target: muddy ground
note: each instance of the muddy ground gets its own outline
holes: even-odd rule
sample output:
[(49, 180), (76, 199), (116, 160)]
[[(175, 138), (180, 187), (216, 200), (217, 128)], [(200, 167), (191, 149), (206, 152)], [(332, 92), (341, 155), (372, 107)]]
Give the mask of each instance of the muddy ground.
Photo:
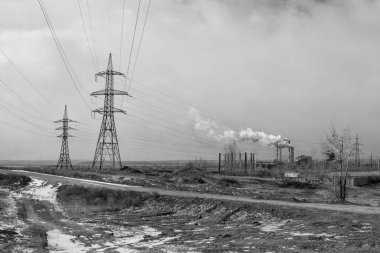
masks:
[(214, 200), (196, 199), (183, 199), (153, 195), (148, 196), (140, 205), (115, 211), (92, 211), (84, 206), (64, 205), (57, 195), (64, 186), (58, 184), (52, 185), (36, 179), (26, 184), (15, 187), (2, 186), (0, 190), (0, 252), (380, 252), (380, 225), (379, 216), (283, 207), (260, 204), (247, 204)]

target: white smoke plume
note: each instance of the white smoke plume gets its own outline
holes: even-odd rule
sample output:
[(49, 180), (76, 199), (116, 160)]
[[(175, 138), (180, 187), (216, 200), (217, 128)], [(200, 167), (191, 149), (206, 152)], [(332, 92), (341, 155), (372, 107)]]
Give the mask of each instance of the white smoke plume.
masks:
[(281, 135), (276, 136), (271, 134), (268, 134), (264, 132), (260, 131), (254, 131), (250, 128), (246, 128), (248, 129), (242, 130), (240, 131), (239, 136), (239, 140), (244, 141), (249, 141), (254, 143), (258, 142), (260, 144), (264, 146), (272, 146), (282, 141)]
[(277, 135), (268, 134), (262, 131), (255, 131), (250, 128), (244, 129), (237, 132), (233, 130), (227, 129), (221, 130), (215, 121), (210, 120), (202, 118), (199, 112), (196, 108), (191, 107), (189, 111), (189, 115), (191, 119), (195, 121), (194, 129), (204, 134), (208, 137), (222, 143), (227, 144), (231, 143), (235, 141), (248, 141), (254, 143), (259, 143), (260, 145), (268, 147), (268, 146), (291, 147), (289, 140), (281, 138), (281, 135)]
[(191, 119), (195, 121), (194, 129), (206, 135), (206, 136), (219, 142), (227, 144), (232, 142), (236, 139), (236, 135), (235, 131), (231, 130), (220, 130), (216, 122), (211, 120), (205, 119), (202, 118), (198, 110), (192, 107), (191, 107), (189, 111), (189, 115)]

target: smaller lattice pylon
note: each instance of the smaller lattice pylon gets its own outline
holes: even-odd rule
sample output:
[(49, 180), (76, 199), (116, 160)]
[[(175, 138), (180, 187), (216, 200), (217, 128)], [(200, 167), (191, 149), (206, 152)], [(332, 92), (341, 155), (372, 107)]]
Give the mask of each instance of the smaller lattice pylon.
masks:
[(69, 154), (68, 138), (70, 137), (74, 137), (67, 132), (70, 130), (76, 130), (68, 125), (69, 122), (78, 122), (68, 118), (67, 113), (67, 105), (65, 105), (65, 108), (63, 118), (59, 120), (54, 122), (55, 123), (60, 123), (63, 125), (55, 129), (57, 130), (61, 130), (62, 134), (58, 135), (57, 137), (61, 138), (62, 142), (60, 154), (57, 164), (56, 168), (62, 168), (60, 169), (66, 168), (66, 169), (70, 167), (72, 170), (72, 166)]

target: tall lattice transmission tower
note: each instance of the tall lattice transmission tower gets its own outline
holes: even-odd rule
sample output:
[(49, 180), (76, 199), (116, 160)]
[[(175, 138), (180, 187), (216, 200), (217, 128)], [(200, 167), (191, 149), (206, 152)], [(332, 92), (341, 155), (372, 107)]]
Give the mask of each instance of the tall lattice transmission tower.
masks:
[(108, 157), (111, 164), (110, 167), (113, 169), (122, 167), (118, 142), (116, 130), (114, 117), (114, 113), (124, 113), (126, 112), (120, 109), (114, 108), (114, 95), (125, 95), (130, 96), (127, 92), (114, 89), (114, 76), (116, 75), (125, 77), (124, 74), (113, 70), (112, 59), (112, 55), (110, 52), (109, 57), (107, 70), (95, 74), (95, 78), (100, 77), (106, 78), (105, 89), (91, 93), (91, 96), (97, 96), (101, 95), (104, 96), (104, 107), (93, 110), (94, 114), (95, 113), (103, 114), (103, 118), (100, 130), (92, 167), (94, 170), (98, 165), (100, 170), (105, 167), (105, 161)]
[(363, 144), (359, 143), (359, 139), (358, 134), (356, 134), (354, 147), (355, 157), (355, 167), (356, 169), (360, 168), (360, 145), (361, 145)]
[(62, 126), (61, 126), (55, 129), (58, 130), (62, 130), (62, 134), (57, 137), (63, 138), (62, 139), (62, 141), (60, 154), (56, 168), (66, 168), (66, 169), (70, 167), (72, 170), (72, 166), (69, 154), (68, 137), (74, 137), (67, 132), (70, 130), (76, 130), (68, 125), (69, 122), (76, 122), (76, 121), (69, 119), (67, 115), (67, 105), (65, 105), (65, 108), (63, 118), (57, 121), (54, 122), (57, 123), (62, 123)]

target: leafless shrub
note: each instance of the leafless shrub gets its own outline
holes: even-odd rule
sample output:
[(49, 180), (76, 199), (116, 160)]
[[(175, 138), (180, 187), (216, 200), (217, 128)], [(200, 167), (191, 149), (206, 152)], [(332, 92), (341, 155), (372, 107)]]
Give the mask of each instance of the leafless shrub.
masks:
[(349, 168), (349, 158), (354, 155), (353, 148), (352, 136), (350, 131), (347, 127), (340, 132), (337, 131), (334, 126), (330, 126), (330, 130), (321, 146), (321, 150), (323, 155), (327, 158), (327, 162), (333, 165), (334, 171), (327, 176), (329, 180), (334, 186), (334, 192), (336, 197), (338, 201), (343, 202), (345, 201), (347, 194), (347, 180)]

